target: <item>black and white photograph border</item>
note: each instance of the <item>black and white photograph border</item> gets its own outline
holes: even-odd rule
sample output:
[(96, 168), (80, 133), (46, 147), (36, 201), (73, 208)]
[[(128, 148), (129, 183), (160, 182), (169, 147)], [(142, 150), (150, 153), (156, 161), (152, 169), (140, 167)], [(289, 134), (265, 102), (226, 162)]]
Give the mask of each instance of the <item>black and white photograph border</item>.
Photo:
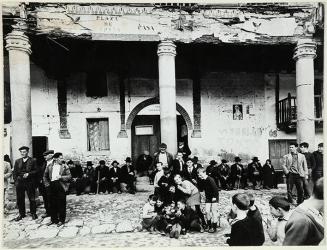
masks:
[(1, 142), (4, 173), (2, 207), (1, 245), (5, 248), (67, 248), (224, 247), (241, 246), (245, 247), (308, 246), (326, 247), (324, 236), (324, 192), (323, 165), (324, 93), (324, 3), (317, 1), (298, 2), (294, 1), (209, 1), (124, 1), (119, 3), (112, 1), (8, 1), (1, 2), (3, 82), (0, 95), (5, 107), (0, 115), (4, 133)]

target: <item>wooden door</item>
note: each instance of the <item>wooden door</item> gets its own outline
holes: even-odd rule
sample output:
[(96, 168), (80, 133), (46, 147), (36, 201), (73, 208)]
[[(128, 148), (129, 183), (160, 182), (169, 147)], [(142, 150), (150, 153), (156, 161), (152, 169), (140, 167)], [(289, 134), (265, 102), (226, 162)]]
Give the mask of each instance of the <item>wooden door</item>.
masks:
[[(158, 115), (138, 115), (134, 118), (132, 126), (132, 157), (133, 161), (135, 161), (139, 155), (143, 154), (144, 150), (150, 151), (149, 152), (152, 157), (153, 155), (158, 149), (158, 147), (160, 143), (160, 116)], [(146, 126), (152, 126), (152, 131), (154, 132), (150, 135), (137, 135), (136, 132), (136, 127), (138, 131), (141, 127), (145, 127)]]
[(280, 171), (282, 170), (282, 160), (283, 156), (289, 153), (289, 149), (290, 143), (293, 143), (297, 141), (295, 140), (269, 140), (269, 157), (271, 160), (273, 167), (274, 165), (275, 170)]

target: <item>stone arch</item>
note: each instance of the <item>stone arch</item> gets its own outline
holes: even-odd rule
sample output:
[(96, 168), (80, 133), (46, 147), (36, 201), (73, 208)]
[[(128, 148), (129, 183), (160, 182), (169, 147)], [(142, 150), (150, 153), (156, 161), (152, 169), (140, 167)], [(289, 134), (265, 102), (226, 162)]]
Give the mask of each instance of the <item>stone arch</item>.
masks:
[[(142, 102), (135, 106), (131, 113), (129, 115), (126, 122), (126, 129), (131, 129), (132, 125), (132, 123), (137, 114), (144, 108), (151, 105), (155, 104), (159, 104), (159, 98), (157, 97), (153, 97), (155, 98), (150, 98)], [(188, 130), (193, 130), (193, 125), (191, 120), (190, 117), (187, 112), (180, 104), (176, 103), (176, 110), (181, 114), (185, 121), (187, 126)]]

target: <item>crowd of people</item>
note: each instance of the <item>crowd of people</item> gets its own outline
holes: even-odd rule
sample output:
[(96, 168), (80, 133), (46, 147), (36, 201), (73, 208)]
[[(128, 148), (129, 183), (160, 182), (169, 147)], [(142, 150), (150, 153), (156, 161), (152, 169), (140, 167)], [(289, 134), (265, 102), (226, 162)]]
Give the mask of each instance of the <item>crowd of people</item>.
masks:
[[(135, 163), (135, 169), (130, 157), (125, 158), (125, 163), (121, 168), (116, 160), (112, 161), (109, 168), (104, 160), (100, 160), (98, 166), (94, 167), (92, 161), (87, 161), (84, 168), (71, 160), (65, 161), (62, 153), (49, 150), (43, 153), (45, 161), (42, 166), (38, 166), (35, 159), (29, 156), (29, 148), (25, 146), (19, 148), (22, 157), (16, 160), (12, 171), (10, 164), (6, 156), (4, 166), (5, 192), (11, 175), (15, 183), (19, 215), (14, 219), (18, 221), (26, 217), (25, 200), (25, 191), (29, 200), (32, 219), (37, 219), (36, 210), (35, 191), (37, 187), (43, 199), (46, 212), (41, 217), (52, 217), (48, 225), (56, 224), (60, 226), (65, 223), (66, 215), (66, 195), (75, 189), (76, 195), (87, 194), (96, 194), (128, 192), (132, 194), (136, 192), (135, 181), (137, 176), (149, 176), (150, 182), (154, 188), (154, 193), (150, 195), (148, 201), (144, 206), (142, 214), (142, 228), (151, 232), (156, 232), (176, 238), (191, 231), (215, 233), (220, 222), (218, 207), (220, 190), (243, 189), (277, 188), (276, 173), (269, 158), (262, 167), (258, 158), (253, 156), (251, 164), (241, 164), (242, 159), (235, 157), (233, 164), (229, 165), (226, 159), (222, 159), (220, 165), (213, 159), (206, 168), (200, 164), (197, 157), (190, 158), (191, 152), (185, 143), (179, 143), (178, 151), (175, 158), (167, 150), (167, 144), (161, 143), (158, 150), (152, 158), (147, 151), (138, 157)], [(312, 153), (308, 152), (309, 144), (304, 142), (299, 145), (292, 143), (289, 148), (289, 153), (283, 157), (282, 169), (286, 177), (287, 189), (287, 197), (273, 197), (269, 202), (272, 216), (278, 218), (277, 223), (273, 224), (269, 220), (263, 221), (258, 207), (254, 205), (254, 196), (246, 193), (236, 193), (232, 198), (232, 210), (227, 216), (231, 226), (231, 231), (226, 242), (230, 245), (262, 245), (264, 241), (263, 222), (267, 227), (268, 236), (273, 240), (285, 245), (300, 244), (318, 244), (323, 237), (324, 231), (321, 214), (323, 210), (323, 143), (318, 144), (318, 150)], [(303, 227), (308, 234), (312, 234), (313, 227), (315, 236), (309, 236), (300, 240), (294, 240), (294, 232), (301, 229), (297, 227)], [(205, 214), (201, 209), (201, 191), (205, 195)], [(294, 195), (293, 189), (295, 185), (297, 192), (297, 204), (293, 200)], [(290, 205), (298, 206), (291, 217)]]

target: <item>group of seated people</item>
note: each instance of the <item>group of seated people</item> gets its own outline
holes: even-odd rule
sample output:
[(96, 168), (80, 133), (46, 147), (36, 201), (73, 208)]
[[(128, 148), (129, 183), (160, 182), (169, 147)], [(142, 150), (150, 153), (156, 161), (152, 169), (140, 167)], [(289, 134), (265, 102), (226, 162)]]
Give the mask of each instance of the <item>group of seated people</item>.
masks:
[(135, 195), (135, 184), (136, 174), (130, 157), (127, 157), (123, 166), (119, 168), (119, 163), (115, 160), (111, 163), (111, 167), (106, 166), (105, 160), (100, 160), (98, 166), (94, 169), (92, 161), (87, 161), (86, 167), (84, 169), (79, 165), (70, 160), (67, 164), (70, 170), (72, 178), (70, 186), (70, 193), (75, 189), (77, 195), (84, 193), (88, 194), (101, 193), (115, 193), (128, 192)]
[(154, 194), (149, 196), (148, 203), (144, 204), (142, 215), (142, 228), (152, 232), (157, 231), (164, 235), (168, 235), (173, 238), (178, 238), (180, 234), (185, 234), (189, 231), (193, 231), (214, 233), (217, 229), (219, 217), (218, 212), (219, 190), (213, 178), (207, 175), (204, 168), (201, 167), (196, 170), (197, 179), (197, 183), (201, 183), (201, 191), (204, 191), (206, 207), (206, 219), (200, 207), (201, 201), (200, 191), (197, 185), (186, 179), (181, 177), (180, 173), (173, 173), (166, 167), (162, 168), (162, 163), (158, 161), (157, 166), (158, 171), (155, 176), (154, 185)]
[[(219, 165), (215, 160), (211, 160), (209, 164), (206, 168), (207, 175), (212, 177), (219, 188), (224, 190), (239, 189), (248, 189), (248, 181), (251, 181), (253, 189), (258, 189), (263, 188), (268, 189), (273, 188), (277, 188), (277, 180), (275, 170), (270, 161), (269, 158), (263, 166), (262, 166), (258, 157), (253, 157), (252, 162), (247, 165), (242, 165), (240, 157), (235, 157), (234, 162), (231, 166), (227, 163), (227, 160), (223, 159)], [(199, 181), (196, 173), (197, 169), (202, 167), (202, 165), (198, 163), (198, 158), (195, 156), (192, 158), (183, 159), (183, 154), (178, 151), (176, 158), (173, 162), (172, 167), (169, 168), (172, 174), (180, 174), (184, 179), (188, 180), (197, 186), (202, 184), (197, 182)], [(156, 175), (158, 169), (156, 168), (152, 173), (154, 185), (157, 186)]]

